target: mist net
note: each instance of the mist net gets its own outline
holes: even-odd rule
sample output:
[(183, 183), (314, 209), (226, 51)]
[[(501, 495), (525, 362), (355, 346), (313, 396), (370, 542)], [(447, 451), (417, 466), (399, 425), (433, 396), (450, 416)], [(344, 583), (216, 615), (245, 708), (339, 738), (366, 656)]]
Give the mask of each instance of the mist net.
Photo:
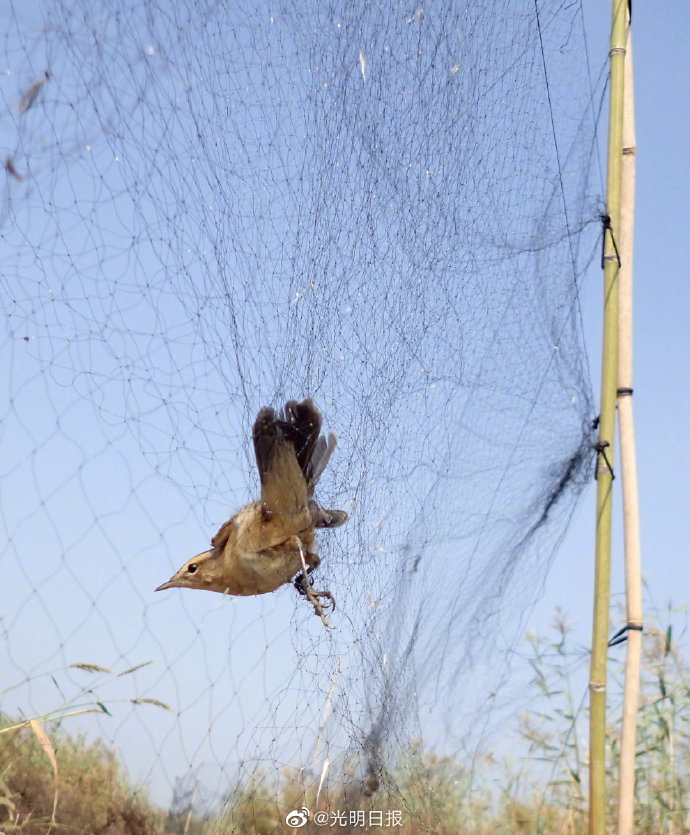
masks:
[[(288, 2), (11, 2), (3, 13), (0, 138), (5, 166), (0, 207), (2, 243), (2, 511), (5, 600), (2, 640), (6, 714), (31, 716), (84, 703), (95, 709), (64, 724), (107, 740), (160, 804), (217, 818), (219, 831), (250, 831), (252, 797), (273, 797), (283, 818), (286, 780), (294, 806), (360, 808), (384, 791), (408, 812), (426, 800), (407, 769), (417, 742), (461, 758), (478, 750), (505, 707), (508, 656), (584, 484), (592, 475), (592, 397), (582, 338), (578, 289), (597, 242), (597, 188), (591, 175), (596, 121), (583, 53), (583, 23), (578, 5), (522, 2), (404, 4)], [(317, 490), (323, 506), (348, 509), (348, 525), (319, 535), (322, 562), (314, 581), (338, 600), (329, 631), (291, 586), (258, 598), (233, 598), (193, 591), (152, 592), (239, 507), (259, 494), (250, 429), (259, 406), (312, 396), (339, 444)]]

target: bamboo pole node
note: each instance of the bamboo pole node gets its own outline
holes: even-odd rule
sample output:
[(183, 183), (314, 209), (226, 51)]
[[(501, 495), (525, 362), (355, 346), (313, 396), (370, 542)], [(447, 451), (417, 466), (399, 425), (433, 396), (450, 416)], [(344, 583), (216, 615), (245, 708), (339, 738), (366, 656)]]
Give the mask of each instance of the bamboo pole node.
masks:
[(619, 398), (623, 396), (632, 396), (634, 390), (630, 387), (619, 387), (617, 390), (617, 395)]
[(630, 621), (615, 633), (609, 641), (607, 646), (611, 647), (615, 646), (627, 640), (627, 631), (636, 631), (643, 632), (644, 628), (642, 622), (634, 622)]
[(617, 47), (613, 47), (609, 52), (609, 57), (611, 57), (618, 54), (623, 55), (627, 54), (626, 53), (626, 48), (621, 46)]

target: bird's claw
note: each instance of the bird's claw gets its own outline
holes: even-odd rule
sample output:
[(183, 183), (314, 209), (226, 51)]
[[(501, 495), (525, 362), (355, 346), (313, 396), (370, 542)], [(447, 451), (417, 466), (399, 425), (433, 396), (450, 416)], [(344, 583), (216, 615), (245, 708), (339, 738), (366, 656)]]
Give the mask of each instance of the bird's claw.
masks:
[(314, 592), (318, 597), (322, 597), (328, 600), (330, 610), (335, 612), (336, 607), (336, 603), (334, 595), (328, 591), (322, 591), (320, 592)]
[(297, 591), (308, 599), (314, 608), (314, 613), (320, 617), (326, 627), (333, 628), (326, 618), (325, 610), (335, 611), (336, 603), (333, 594), (329, 591), (318, 591), (314, 589), (308, 571), (306, 575), (303, 571), (295, 578), (294, 585)]
[[(314, 614), (319, 616), (325, 627), (333, 628), (331, 624), (327, 620), (324, 609), (329, 607), (331, 612), (335, 610), (335, 597), (328, 591), (316, 591), (309, 583), (306, 594), (314, 609)], [(325, 605), (319, 598), (323, 598), (328, 601)]]

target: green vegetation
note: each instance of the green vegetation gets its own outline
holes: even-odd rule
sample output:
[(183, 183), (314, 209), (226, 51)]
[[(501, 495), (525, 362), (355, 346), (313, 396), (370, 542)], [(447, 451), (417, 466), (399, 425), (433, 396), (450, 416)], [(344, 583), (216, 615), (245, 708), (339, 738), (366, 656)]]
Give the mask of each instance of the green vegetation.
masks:
[[(523, 833), (530, 835), (580, 833), (586, 829), (586, 680), (587, 653), (571, 647), (569, 626), (559, 614), (548, 637), (531, 634), (527, 639), (532, 677), (531, 708), (517, 719), (525, 754), (518, 761), (498, 763), (490, 757), (470, 768), (448, 756), (440, 756), (413, 742), (390, 775), (382, 775), (376, 792), (353, 771), (352, 780), (322, 790), (317, 805), (313, 785), (305, 786), (298, 771), (287, 770), (278, 776), (256, 775), (232, 795), (224, 812), (210, 821), (195, 817), (192, 809), (171, 816), (151, 804), (145, 794), (131, 787), (114, 753), (103, 745), (39, 723), (17, 723), (0, 715), (0, 831), (4, 834), (62, 832), (114, 835), (255, 833), (261, 835), (294, 832), (397, 832), (407, 835), (458, 833)], [(647, 629), (638, 740), (636, 832), (644, 835), (690, 832), (690, 670), (668, 627)], [(401, 810), (403, 826), (315, 825), (312, 820), (298, 831), (285, 825), (285, 814), (304, 805), (313, 810), (364, 814), (368, 824), (371, 810)], [(616, 721), (608, 730), (607, 761), (610, 788), (608, 813), (611, 832), (615, 821), (618, 725)], [(623, 651), (616, 650), (612, 665), (612, 680), (621, 679)], [(615, 719), (616, 705), (608, 713)]]

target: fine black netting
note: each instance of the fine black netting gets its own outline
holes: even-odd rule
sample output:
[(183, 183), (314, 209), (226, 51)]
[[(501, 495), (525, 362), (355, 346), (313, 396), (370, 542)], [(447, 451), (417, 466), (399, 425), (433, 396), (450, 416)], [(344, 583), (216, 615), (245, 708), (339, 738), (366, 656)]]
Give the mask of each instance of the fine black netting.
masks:
[[(447, 752), (473, 751), (499, 714), (508, 655), (584, 484), (592, 475), (592, 397), (582, 340), (578, 286), (597, 243), (597, 189), (590, 175), (595, 132), (578, 5), (542, 3), (288, 3), (46, 2), (36, 5), (11, 3), (3, 13), (0, 138), (6, 168), (0, 207), (2, 242), (2, 511), (5, 612), (1, 626), (6, 713), (31, 716), (66, 705), (102, 704), (110, 711), (73, 717), (71, 725), (110, 741), (158, 801), (207, 810), (257, 784), (271, 793), (289, 769), (310, 792), (347, 786), (352, 805), (382, 782), (406, 804), (415, 786), (400, 775), (416, 738)], [(319, 535), (323, 559), (315, 584), (333, 592), (339, 605), (328, 631), (291, 587), (253, 599), (152, 589), (207, 543), (219, 524), (259, 491), (249, 432), (258, 407), (312, 395), (340, 441), (318, 489), (323, 505), (348, 509), (348, 525)]]

